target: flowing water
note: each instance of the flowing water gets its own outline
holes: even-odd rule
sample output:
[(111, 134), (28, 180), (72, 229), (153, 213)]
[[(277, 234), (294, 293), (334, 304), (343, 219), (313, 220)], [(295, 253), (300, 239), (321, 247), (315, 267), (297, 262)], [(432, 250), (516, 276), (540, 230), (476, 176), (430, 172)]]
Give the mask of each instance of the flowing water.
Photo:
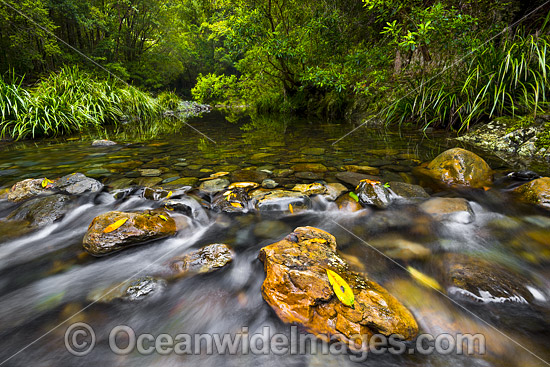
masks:
[[(393, 206), (385, 210), (340, 211), (333, 203), (318, 197), (310, 210), (293, 214), (282, 212), (234, 214), (217, 213), (194, 203), (193, 217), (186, 218), (188, 225), (175, 236), (99, 258), (85, 254), (81, 241), (94, 216), (113, 210), (127, 211), (159, 207), (159, 202), (133, 195), (116, 198), (109, 191), (135, 185), (164, 185), (183, 177), (199, 179), (220, 171), (285, 169), (297, 163), (321, 163), (329, 169), (322, 179), (335, 183), (334, 173), (347, 164), (378, 166), (382, 180), (415, 182), (411, 168), (458, 144), (442, 133), (423, 135), (417, 131), (391, 131), (362, 128), (335, 145), (331, 144), (348, 132), (350, 125), (312, 121), (286, 121), (256, 118), (245, 123), (227, 122), (222, 115), (212, 114), (189, 122), (217, 143), (213, 142), (184, 125), (167, 134), (141, 139), (129, 133), (110, 136), (122, 144), (111, 147), (91, 147), (89, 136), (60, 140), (6, 144), (0, 147), (0, 186), (7, 187), (25, 178), (46, 177), (52, 179), (78, 171), (103, 182), (107, 188), (98, 195), (83, 196), (62, 219), (42, 229), (29, 232), (5, 221), (0, 222), (0, 365), (11, 366), (349, 366), (541, 366), (550, 361), (549, 314), (550, 215), (542, 210), (511, 201), (505, 193), (519, 183), (507, 178), (505, 174), (516, 169), (493, 157), (481, 154), (497, 172), (495, 190), (433, 193), (439, 196), (464, 197), (470, 201), (476, 219), (471, 223), (445, 222), (432, 229), (422, 223), (416, 204)], [(282, 323), (262, 298), (263, 266), (257, 258), (259, 249), (288, 235), (295, 227), (310, 225), (334, 234), (342, 254), (411, 309), (424, 333), (483, 333), (487, 341), (487, 354), (471, 356), (433, 354), (369, 355), (366, 361), (352, 361), (347, 351), (336, 353), (253, 353), (240, 350), (236, 353), (210, 353), (205, 349), (190, 354), (133, 352), (120, 356), (110, 349), (109, 332), (118, 325), (130, 326), (136, 334), (168, 335), (213, 333), (237, 335), (261, 333), (267, 325), (270, 332), (291, 336), (290, 326)], [(398, 261), (437, 278), (438, 257), (445, 252), (462, 253), (489, 260), (526, 277), (535, 284), (533, 307), (517, 307), (494, 303), (456, 303), (414, 281), (404, 269), (359, 240), (371, 241), (390, 235), (397, 235), (429, 247), (433, 254), (425, 261)], [(170, 259), (210, 243), (227, 243), (236, 252), (233, 264), (219, 271), (163, 283), (163, 289), (140, 301), (92, 302), (94, 292), (109, 289), (126, 280), (162, 273)], [(96, 347), (86, 356), (74, 356), (67, 351), (64, 340), (65, 330), (77, 321), (89, 324), (96, 334)], [(1, 199), (0, 217), (5, 217), (17, 206)], [(282, 185), (313, 181), (290, 177), (280, 180)], [(143, 169), (158, 170), (143, 177)]]

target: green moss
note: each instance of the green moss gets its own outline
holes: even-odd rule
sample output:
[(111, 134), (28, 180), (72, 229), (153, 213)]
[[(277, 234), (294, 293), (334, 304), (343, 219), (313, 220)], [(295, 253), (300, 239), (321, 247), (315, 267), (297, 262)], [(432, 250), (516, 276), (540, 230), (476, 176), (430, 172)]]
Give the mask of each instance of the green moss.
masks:
[(535, 144), (538, 149), (543, 148), (550, 149), (550, 122), (544, 125), (544, 131), (543, 131), (537, 135), (537, 139)]
[(534, 119), (532, 115), (525, 116), (516, 116), (512, 117), (510, 116), (506, 116), (500, 117), (494, 120), (507, 126), (506, 129), (506, 133), (510, 133), (519, 129), (525, 128), (530, 126), (534, 123)]

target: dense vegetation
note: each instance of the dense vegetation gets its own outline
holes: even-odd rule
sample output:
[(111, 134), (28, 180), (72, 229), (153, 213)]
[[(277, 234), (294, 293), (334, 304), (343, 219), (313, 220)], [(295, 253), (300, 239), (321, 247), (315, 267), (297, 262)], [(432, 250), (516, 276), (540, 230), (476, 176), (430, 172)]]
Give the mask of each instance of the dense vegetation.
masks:
[[(549, 41), (548, 15), (550, 8), (544, 1), (446, 0), (321, 0), (315, 1), (283, 0), (7, 0), (0, 3), (0, 52), (2, 126), (4, 135), (47, 135), (78, 130), (82, 125), (93, 126), (119, 121), (122, 116), (150, 115), (158, 109), (151, 97), (121, 83), (117, 78), (154, 93), (170, 90), (205, 103), (251, 105), (263, 112), (312, 113), (327, 117), (341, 117), (354, 111), (388, 123), (415, 123), (464, 129), (474, 123), (502, 115), (532, 115), (548, 110), (548, 93), (546, 52)], [(106, 77), (105, 69), (117, 77)], [(75, 107), (81, 99), (83, 106)]]

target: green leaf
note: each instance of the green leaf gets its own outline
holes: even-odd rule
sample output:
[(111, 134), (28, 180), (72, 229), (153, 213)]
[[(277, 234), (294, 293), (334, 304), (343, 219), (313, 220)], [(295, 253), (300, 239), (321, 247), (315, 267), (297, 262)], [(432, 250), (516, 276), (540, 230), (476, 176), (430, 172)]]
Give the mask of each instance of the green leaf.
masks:
[(353, 192), (349, 192), (349, 196), (357, 202), (359, 202), (359, 197)]
[(353, 292), (348, 283), (335, 272), (329, 269), (326, 269), (327, 275), (330, 283), (338, 299), (346, 306), (354, 308), (354, 301), (355, 301)]

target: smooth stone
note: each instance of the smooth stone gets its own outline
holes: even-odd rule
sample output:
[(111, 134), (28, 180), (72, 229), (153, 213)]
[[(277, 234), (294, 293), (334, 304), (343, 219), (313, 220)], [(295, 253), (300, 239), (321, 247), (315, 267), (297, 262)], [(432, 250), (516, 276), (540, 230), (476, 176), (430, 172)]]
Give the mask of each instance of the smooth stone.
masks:
[(162, 180), (162, 178), (158, 177), (141, 177), (138, 181), (138, 183), (140, 186), (151, 187), (155, 186), (161, 182)]
[(228, 187), (230, 183), (229, 180), (222, 178), (218, 178), (216, 179), (204, 181), (200, 184), (199, 188), (200, 190), (209, 194), (214, 194), (218, 192), (223, 190)]
[(378, 175), (380, 172), (379, 168), (362, 165), (364, 166), (356, 165), (346, 165), (342, 167), (345, 171), (354, 172), (372, 175)]
[(307, 172), (296, 172), (295, 175), (296, 178), (307, 180), (320, 180), (324, 178), (324, 174), (323, 173)]
[(87, 295), (86, 299), (90, 302), (110, 303), (115, 300), (130, 301), (130, 302), (139, 301), (161, 293), (167, 285), (165, 280), (148, 276), (133, 279), (94, 290)]
[(163, 172), (159, 169), (138, 169), (138, 172), (142, 175), (140, 176), (149, 177), (157, 177), (161, 175), (162, 173)]
[(240, 170), (232, 172), (231, 177), (231, 182), (255, 182), (260, 183), (264, 180), (268, 178), (269, 175), (267, 173), (254, 170)]
[(325, 197), (329, 200), (334, 201), (344, 193), (348, 191), (348, 190), (343, 184), (339, 183), (327, 183), (326, 185), (325, 183), (326, 190)]
[(263, 179), (261, 186), (268, 189), (272, 189), (278, 186), (278, 183), (275, 181), (271, 179), (265, 179), (264, 181)]
[(313, 183), (311, 184), (299, 184), (295, 185), (292, 189), (292, 191), (296, 191), (308, 196), (313, 195), (326, 193), (327, 189), (326, 188), (323, 184), (319, 183)]
[(165, 179), (160, 183), (163, 184), (170, 183), (175, 181), (181, 178), (178, 176), (174, 176), (176, 177), (170, 177)]
[(323, 173), (327, 171), (327, 167), (322, 164), (318, 163), (301, 163), (290, 166), (292, 167), (290, 168), (296, 172), (306, 172)]
[(550, 209), (550, 177), (543, 177), (529, 182), (522, 185), (513, 190), (514, 194), (518, 196), (522, 201), (529, 203), (534, 204), (547, 209)]
[(356, 193), (359, 198), (359, 202), (364, 206), (368, 205), (372, 205), (378, 208), (384, 209), (388, 207), (392, 203), (392, 199), (389, 190), (379, 181), (375, 181), (366, 179), (368, 180), (362, 180), (356, 189)]
[(222, 269), (233, 261), (234, 255), (233, 251), (226, 244), (212, 244), (203, 247), (198, 250), (192, 252), (172, 259), (170, 263), (171, 277), (177, 278), (192, 274), (208, 273)]
[(20, 181), (13, 185), (9, 191), (7, 197), (9, 201), (15, 202), (19, 202), (39, 195), (44, 194), (52, 193), (52, 191), (42, 187), (42, 183), (44, 179), (25, 179), (27, 180)]
[(60, 220), (73, 206), (71, 202), (71, 198), (66, 195), (56, 194), (50, 196), (35, 198), (25, 202), (13, 212), (9, 214), (7, 218), (8, 220), (23, 221), (27, 221), (34, 227), (43, 227), (51, 224), (56, 221)]
[(80, 173), (75, 173), (70, 175), (64, 176), (60, 178), (54, 182), (53, 187), (58, 190), (74, 195), (80, 195), (86, 193), (92, 193), (101, 191), (103, 188), (103, 184), (96, 180), (92, 178), (87, 177)]
[[(147, 210), (139, 212), (127, 212), (113, 211), (102, 214), (94, 218), (85, 235), (83, 241), (83, 247), (89, 253), (95, 256), (103, 256), (132, 246), (139, 245), (154, 240), (171, 236), (176, 233), (176, 223), (166, 210)], [(127, 219), (119, 228), (109, 232), (105, 232), (108, 226), (122, 219)]]
[(194, 177), (182, 177), (184, 178), (179, 178), (176, 180), (169, 182), (169, 186), (171, 187), (182, 186), (194, 186), (199, 180), (198, 178)]
[(354, 187), (354, 188), (358, 186), (361, 180), (369, 179), (372, 180), (379, 180), (379, 178), (375, 176), (368, 175), (354, 172), (349, 172), (345, 171), (347, 172), (339, 172), (335, 175), (337, 179)]
[(107, 169), (93, 169), (86, 172), (86, 175), (96, 175), (94, 176), (110, 174), (110, 171)]
[(325, 149), (323, 148), (304, 148), (299, 151), (303, 154), (310, 155), (322, 155), (325, 153)]
[(419, 206), (423, 211), (431, 215), (436, 221), (451, 221), (466, 224), (470, 223), (474, 221), (474, 214), (470, 205), (466, 199), (460, 198), (443, 198), (437, 197), (426, 201)]
[(271, 239), (275, 239), (282, 236), (288, 234), (292, 230), (290, 226), (285, 223), (281, 221), (273, 220), (265, 220), (255, 225), (253, 232), (256, 237), (267, 239), (267, 238)]
[(383, 237), (369, 240), (369, 244), (382, 251), (383, 253), (392, 258), (404, 261), (419, 260), (427, 260), (431, 255), (431, 250), (422, 245), (397, 236), (388, 235)]
[(100, 139), (102, 140), (95, 140), (92, 142), (92, 146), (96, 147), (105, 146), (110, 146), (117, 145), (117, 143), (113, 141), (104, 139)]
[(429, 194), (420, 186), (402, 182), (392, 181), (388, 183), (390, 191), (396, 195), (403, 198), (430, 198)]
[(274, 176), (278, 178), (284, 178), (288, 177), (294, 173), (294, 171), (290, 169), (275, 169), (273, 172)]
[(336, 201), (336, 205), (337, 205), (339, 210), (350, 212), (355, 212), (363, 209), (363, 208), (360, 203), (355, 200), (348, 195), (341, 195)]
[(265, 158), (274, 156), (276, 154), (270, 153), (256, 153), (249, 158), (252, 160), (261, 160)]

